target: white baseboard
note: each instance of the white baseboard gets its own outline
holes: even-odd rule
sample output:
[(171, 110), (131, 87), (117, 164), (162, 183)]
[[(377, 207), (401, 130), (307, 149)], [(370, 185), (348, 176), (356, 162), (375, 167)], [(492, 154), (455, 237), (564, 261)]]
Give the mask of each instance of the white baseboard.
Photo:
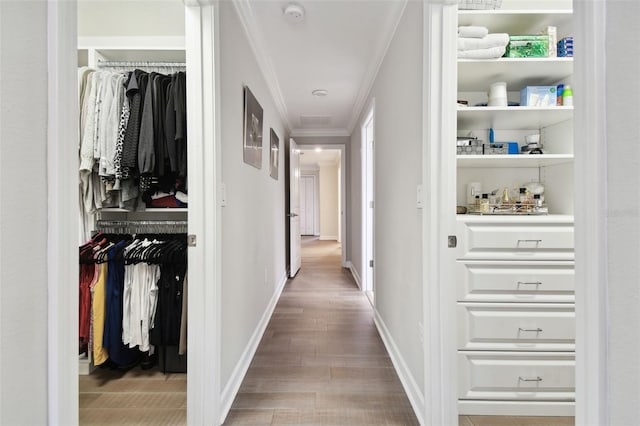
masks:
[(354, 279), (360, 290), (362, 290), (362, 282), (357, 270), (351, 261), (346, 261), (346, 266), (350, 271)]
[(376, 326), (394, 366), (415, 413), (420, 424), (424, 424), (423, 414), (424, 412), (424, 396), (422, 391), (417, 384), (396, 345), (378, 311), (374, 309), (374, 319)]
[(337, 241), (338, 237), (336, 236), (325, 236), (321, 235), (319, 238), (319, 240), (328, 240)]
[(276, 289), (244, 351), (232, 373), (230, 378), (223, 391), (221, 397), (221, 417), (220, 424), (223, 424), (226, 418), (257, 349), (285, 285), (287, 281), (287, 275), (285, 271)]

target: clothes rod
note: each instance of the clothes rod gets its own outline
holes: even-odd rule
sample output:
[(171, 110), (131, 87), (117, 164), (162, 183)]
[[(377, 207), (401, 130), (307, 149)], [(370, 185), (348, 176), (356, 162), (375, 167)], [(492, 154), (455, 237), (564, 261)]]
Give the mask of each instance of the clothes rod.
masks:
[(98, 67), (151, 67), (182, 68), (186, 68), (186, 63), (180, 62), (157, 62), (135, 61), (98, 61)]
[(188, 221), (158, 220), (99, 220), (95, 222), (97, 231), (111, 231), (115, 233), (124, 233), (128, 234), (149, 232), (150, 233), (171, 234), (188, 233)]

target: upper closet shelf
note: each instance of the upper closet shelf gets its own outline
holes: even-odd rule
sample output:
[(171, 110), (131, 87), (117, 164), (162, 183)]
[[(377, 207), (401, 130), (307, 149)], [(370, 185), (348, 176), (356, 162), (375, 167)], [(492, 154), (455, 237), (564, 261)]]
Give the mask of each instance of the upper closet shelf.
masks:
[(78, 48), (83, 57), (86, 53), (88, 65), (94, 65), (98, 60), (115, 61), (147, 61), (170, 62), (185, 62), (186, 58), (185, 49), (185, 38), (178, 36), (154, 36), (152, 37), (79, 37), (78, 42)]
[(491, 33), (507, 33), (515, 35), (538, 34), (548, 26), (551, 25), (558, 27), (558, 39), (572, 34), (573, 30), (572, 19), (572, 10), (459, 10), (458, 15), (458, 26), (465, 26), (470, 25), (487, 27)]
[(471, 130), (492, 128), (507, 130), (527, 130), (538, 129), (556, 124), (571, 119), (573, 115), (573, 107), (561, 107), (555, 106), (553, 107), (459, 107), (457, 111), (457, 121), (459, 130)]
[(516, 90), (529, 85), (554, 85), (573, 74), (573, 58), (504, 58), (489, 60), (480, 60), (458, 59), (458, 92), (487, 91), (490, 83), (498, 81), (505, 81), (509, 90)]

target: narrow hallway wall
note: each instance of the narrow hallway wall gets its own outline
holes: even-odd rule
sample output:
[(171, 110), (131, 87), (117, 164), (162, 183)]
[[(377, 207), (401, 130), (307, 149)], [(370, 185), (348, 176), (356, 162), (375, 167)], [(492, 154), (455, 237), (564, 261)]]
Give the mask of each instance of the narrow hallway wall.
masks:
[[(220, 60), (222, 171), (222, 180), (227, 186), (227, 204), (222, 210), (222, 339), (221, 380), (223, 392), (225, 388), (239, 383), (243, 363), (249, 361), (247, 350), (253, 342), (264, 315), (286, 281), (285, 260), (284, 162), (285, 129), (256, 60), (234, 6), (231, 2), (220, 2)], [(263, 143), (262, 168), (258, 169), (243, 162), (243, 85), (248, 86), (263, 109)], [(280, 142), (278, 181), (269, 176), (269, 129), (274, 128)]]
[[(406, 365), (405, 378), (410, 382), (408, 392), (418, 400), (422, 399), (424, 358), (419, 324), (422, 320), (422, 266), (421, 262), (422, 242), (422, 211), (416, 208), (416, 186), (422, 182), (422, 49), (423, 26), (422, 3), (409, 1), (374, 83), (368, 103), (375, 97), (375, 244), (375, 308), (397, 349), (396, 356)], [(353, 183), (361, 185), (359, 156), (361, 143), (361, 124), (369, 111), (364, 110), (351, 139), (352, 171)], [(349, 231), (354, 245), (351, 254), (362, 256), (361, 229), (356, 226)], [(361, 204), (361, 189), (352, 187), (351, 202)], [(352, 262), (357, 269), (362, 265), (362, 259), (353, 257)], [(360, 216), (354, 216), (354, 220), (360, 221)]]
[(1, 1), (0, 7), (0, 141), (0, 277), (0, 425), (42, 425), (47, 423), (48, 396), (47, 366), (48, 298), (47, 234), (48, 203), (47, 178), (47, 115), (48, 111), (47, 32), (47, 2)]

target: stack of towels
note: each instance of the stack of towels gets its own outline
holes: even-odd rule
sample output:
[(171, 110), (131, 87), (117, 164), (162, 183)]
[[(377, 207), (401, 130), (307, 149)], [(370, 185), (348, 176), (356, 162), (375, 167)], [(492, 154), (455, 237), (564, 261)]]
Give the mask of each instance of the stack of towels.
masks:
[(458, 29), (458, 58), (471, 59), (493, 59), (502, 57), (505, 53), (506, 47), (509, 42), (509, 35), (505, 33), (497, 33), (489, 34), (489, 30), (485, 27), (477, 26), (460, 26)]

